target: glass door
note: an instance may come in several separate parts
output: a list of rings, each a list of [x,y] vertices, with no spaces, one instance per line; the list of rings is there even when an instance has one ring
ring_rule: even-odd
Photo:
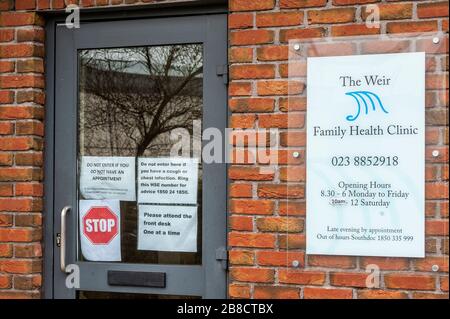
[[[221,257],[226,245],[226,168],[224,161],[207,163],[202,160],[202,130],[211,127],[224,132],[227,118],[226,101],[226,86],[216,70],[226,64],[226,17],[222,15],[202,16],[85,23],[78,29],[56,28],[55,62],[54,227],[55,232],[54,293],[55,298],[171,298],[178,297],[203,298],[226,297],[226,276]],[[72,278],[78,272],[80,278]]]

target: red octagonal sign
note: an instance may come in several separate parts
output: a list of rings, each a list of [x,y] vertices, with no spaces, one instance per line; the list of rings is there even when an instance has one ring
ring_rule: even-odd
[[[111,211],[109,207],[105,206],[91,207],[83,218],[83,231],[84,235],[88,238],[91,243],[98,245],[104,245],[109,244],[114,237],[118,234],[118,219],[116,215]]]

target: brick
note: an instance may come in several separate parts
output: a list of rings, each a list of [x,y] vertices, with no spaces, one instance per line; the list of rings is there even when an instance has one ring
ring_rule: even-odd
[[[233,128],[238,128],[242,129],[249,128],[253,128],[255,124],[256,119],[256,115],[233,115],[231,116],[230,127]]]
[[[0,61],[0,72],[3,73],[7,73],[14,72],[15,68],[15,62],[13,61]]]
[[[27,59],[29,60],[19,60],[17,63],[17,72],[22,73],[43,73],[44,71],[44,65],[43,60],[31,59]]]
[[[23,213],[25,214],[19,214],[15,216],[15,226],[22,227],[30,227],[41,226],[42,224],[42,218],[41,214],[37,213],[33,214],[29,214]]]
[[[267,30],[243,30],[241,31],[235,31],[231,33],[230,37],[230,41],[231,45],[254,45],[261,44],[272,43],[274,39],[274,35],[273,31]]]
[[[39,104],[44,104],[45,102],[45,95],[44,93],[40,91],[30,90],[18,90],[16,94],[16,99],[17,103],[32,102]]]
[[[449,197],[448,190],[449,192],[449,187],[448,183],[436,182],[432,182],[434,183],[426,183],[425,188],[425,198],[428,199],[448,199]]]
[[[270,79],[275,77],[275,66],[271,64],[265,64],[251,65],[248,64],[244,65],[234,65],[230,67],[230,78],[235,80],[244,79]]]
[[[30,137],[0,137],[0,150],[3,151],[14,151],[29,150],[36,149],[36,150],[40,149],[42,145],[39,141],[34,138]]]
[[[363,4],[380,2],[382,0],[332,0],[332,3],[335,5],[339,6],[344,5],[348,5]]]
[[[0,167],[0,181],[25,181],[40,180],[42,174],[40,169],[24,168],[8,168],[10,167],[4,168]]]
[[[29,292],[25,291],[2,291],[0,294],[0,299],[39,299],[40,297],[40,292],[38,291]]]
[[[30,242],[34,241],[42,239],[41,238],[41,231],[37,229],[12,228],[0,228],[0,242],[6,242],[10,241],[15,242]]]
[[[426,110],[426,114],[425,118],[426,124],[431,125],[447,125],[448,111],[444,109],[439,109],[437,110]]]
[[[280,0],[280,8],[285,9],[302,8],[317,7],[321,7],[326,5],[327,0]]]
[[[430,272],[434,271],[432,269],[433,265],[435,265],[439,266],[439,271],[442,272],[448,272],[449,268],[448,269],[449,260],[448,256],[436,257],[427,256],[425,259],[415,259],[414,262],[414,269],[418,271]]]
[[[0,135],[9,135],[13,133],[14,127],[14,126],[12,122],[0,122]]]
[[[0,119],[42,119],[43,117],[43,108],[41,107],[18,106],[17,106],[0,106]]]
[[[259,231],[266,232],[299,232],[303,231],[304,227],[304,220],[299,218],[281,217],[261,217],[256,220],[256,225]]]
[[[307,262],[308,266],[315,267],[336,268],[347,269],[356,268],[356,260],[354,257],[346,256],[334,256],[314,255],[309,255]]]
[[[45,39],[45,33],[44,29],[40,28],[33,28],[31,29],[21,29],[17,30],[17,41],[20,42],[34,42],[43,43]]]
[[[16,125],[16,134],[19,135],[30,135],[43,136],[44,134],[44,125],[42,122],[34,121],[28,121],[26,122],[17,122]]]
[[[233,265],[253,265],[255,260],[254,253],[250,251],[243,251],[233,250],[229,252],[229,256],[230,264]]]
[[[384,281],[387,288],[396,289],[422,290],[435,290],[435,279],[433,276],[429,275],[402,274],[397,274],[384,274]]]
[[[229,107],[232,112],[271,112],[274,110],[275,100],[270,98],[242,98],[240,99],[231,99],[229,102]]]
[[[229,196],[232,198],[251,198],[252,196],[252,185],[250,184],[236,183],[232,183],[229,187]]]
[[[8,213],[4,214],[0,214],[0,226],[3,227],[8,227],[13,225],[13,215]]]
[[[439,294],[435,293],[417,292],[413,292],[412,294],[412,298],[415,299],[434,299],[432,300],[439,299],[444,299],[448,300],[449,298],[449,294]]]
[[[441,276],[440,279],[440,287],[442,291],[447,292],[449,291],[449,277],[447,276]]]
[[[375,265],[381,269],[382,270],[405,270],[409,269],[409,261],[407,258],[385,257],[362,257],[360,260],[360,266],[362,269],[366,269],[368,265]]]
[[[271,234],[251,233],[246,233],[230,232],[229,235],[229,245],[233,247],[241,247],[264,248],[273,248],[275,245],[275,236]]]
[[[18,10],[26,10],[35,9],[36,7],[36,0],[16,0],[15,3],[15,9]]]
[[[285,147],[294,146],[306,146],[306,132],[294,131],[290,131],[288,132],[280,132],[280,142],[281,146]]]
[[[306,98],[302,97],[290,97],[288,98],[280,98],[279,103],[279,107],[280,111],[284,112],[293,111],[302,111],[306,110]]]
[[[274,282],[274,270],[270,269],[256,268],[239,268],[233,267],[230,271],[230,276],[232,280],[243,282],[267,283]]]
[[[0,243],[0,258],[9,257],[13,256],[12,255],[13,250],[12,248],[12,244],[4,243]]]
[[[306,239],[305,235],[301,234],[280,234],[278,238],[278,244],[281,249],[305,249],[306,247]]]
[[[0,166],[8,166],[12,165],[13,161],[13,155],[10,153],[8,153],[0,152]],[[0,179],[1,181],[1,176]]]
[[[20,258],[31,258],[42,257],[42,245],[39,243],[32,243],[28,244],[15,244],[14,247],[14,253],[15,257]]]
[[[449,2],[447,1],[443,1],[441,2],[423,3],[419,3],[417,6],[417,16],[420,18],[427,18],[444,17],[448,17],[449,7]]]
[[[34,44],[6,44],[0,46],[0,58],[11,58],[32,57],[43,57],[44,53],[43,46]]]
[[[321,288],[305,287],[303,291],[303,295],[304,299],[351,299],[352,297],[352,290],[350,289],[341,289],[325,288]]]
[[[431,236],[448,236],[449,232],[448,231],[449,224],[448,226],[448,220],[426,220],[425,225],[425,231],[426,235]]]
[[[0,184],[0,196],[3,197],[12,196],[13,194],[13,185],[11,184]],[[1,223],[0,225],[1,227]]]
[[[42,276],[40,275],[30,275],[32,276],[24,275],[18,275],[14,276],[14,288],[18,290],[35,290],[41,288],[42,284]]]
[[[302,93],[305,87],[304,83],[298,81],[278,80],[271,81],[257,81],[257,91],[258,95],[262,96],[266,96],[273,95],[271,96],[282,95],[293,95]]]
[[[256,167],[233,166],[229,168],[229,178],[233,180],[246,180],[251,181],[249,180],[258,181],[268,181],[273,180],[274,176],[273,170],[270,174],[266,171],[262,171],[260,168]]]
[[[229,89],[228,89],[230,97],[231,96],[247,96],[251,95],[251,83],[247,82],[233,82],[229,84]]]
[[[291,113],[287,114],[262,114],[258,115],[259,127],[264,128],[300,128],[304,127],[305,119],[304,114],[298,113]]]
[[[237,29],[248,28],[253,26],[253,14],[251,13],[240,13],[236,14],[230,14],[228,17],[228,25],[229,29]]]
[[[0,15],[0,26],[4,27],[13,26],[36,25],[43,26],[45,22],[37,13],[31,12],[2,12]]]
[[[366,290],[359,290],[357,291],[357,295],[358,299],[407,299],[408,297],[407,293],[399,291],[392,291],[373,289],[368,289]]]
[[[309,10],[307,17],[309,24],[329,24],[344,23],[355,22],[355,16],[356,8],[336,8],[338,9],[316,10]]]
[[[308,48],[308,56],[332,56],[351,55],[356,53],[356,46],[352,43],[329,43],[327,44],[316,44]]]
[[[7,259],[5,260],[0,260],[0,272],[9,273],[23,274],[32,273],[36,273],[41,272],[42,266],[40,261],[34,260],[25,260],[11,259]]]
[[[298,29],[284,29],[280,30],[280,42],[285,43],[290,41],[288,40],[302,39],[319,38],[324,36],[326,31],[324,28],[320,27],[316,28]]]
[[[386,33],[402,33],[423,32],[428,32],[437,31],[438,29],[437,21],[416,21],[414,22],[391,22],[387,23],[386,28]]]
[[[0,211],[21,212],[37,211],[41,209],[42,209],[42,201],[38,199],[24,198],[11,198],[3,199],[5,198],[0,198]]]
[[[413,8],[411,3],[385,3],[377,5],[379,10],[380,18],[382,20],[391,20],[404,19],[408,19],[412,18]],[[363,7],[361,10],[361,15],[363,20],[366,20],[372,12],[368,7]]]
[[[300,292],[298,288],[291,287],[273,286],[255,286],[254,291],[254,298],[257,299],[300,299]]]
[[[365,273],[359,273],[339,272],[335,272],[330,274],[330,281],[331,285],[335,286],[354,287],[358,287],[362,288],[367,286],[366,283],[367,278],[369,274]]]
[[[229,219],[230,230],[243,231],[253,231],[253,218],[249,216],[231,216]]]
[[[289,56],[289,47],[286,45],[272,45],[268,46],[261,46],[257,48],[257,59],[260,61],[277,61],[288,60]]]
[[[239,63],[252,62],[253,60],[253,48],[243,47],[234,47],[229,49],[229,59],[232,64],[234,62]]]
[[[258,251],[256,254],[257,264],[261,266],[289,267],[291,267],[293,261],[299,261],[300,265],[304,265],[305,256],[304,252],[289,252],[267,251]]]
[[[280,199],[295,198],[304,198],[304,185],[290,184],[259,184],[257,192],[260,198],[276,198]]]
[[[274,201],[266,200],[238,200],[234,199],[230,201],[230,211],[235,214],[272,215],[274,210]]]
[[[0,42],[9,42],[13,40],[14,40],[15,37],[14,32],[15,34],[14,29],[4,29],[0,30]]]
[[[14,92],[12,91],[0,91],[0,104],[3,104],[12,103],[14,99]]]
[[[44,79],[42,75],[0,75],[0,88],[4,89],[13,88],[44,88]]]
[[[280,201],[279,204],[279,214],[285,216],[283,215],[294,216],[305,216],[306,212],[306,203],[304,202],[296,202]]]
[[[303,166],[292,166],[288,167],[280,167],[280,173],[279,175],[280,181],[285,182],[305,182],[306,178],[306,168]]]
[[[23,153],[16,153],[15,156],[15,164],[18,166],[38,166],[38,167],[42,166],[43,162],[43,156],[42,152],[25,152]]]
[[[267,27],[286,26],[301,25],[303,21],[303,12],[275,12],[271,13],[258,13],[256,16],[256,27]]]
[[[278,273],[279,282],[282,283],[287,284],[310,285],[315,285],[322,286],[325,282],[326,276],[326,272],[312,271],[300,271],[294,270],[280,269]]]
[[[229,297],[234,298],[242,298],[249,299],[251,296],[250,287],[249,285],[237,284],[230,284],[228,289]]]
[[[0,274],[0,289],[8,289],[12,287],[12,276],[8,275],[6,275]]]
[[[230,11],[247,11],[268,10],[273,9],[275,5],[275,0],[260,0],[256,1],[240,0],[230,0],[229,5]]]
[[[331,26],[331,36],[336,36],[334,37],[343,36],[348,36],[367,35],[371,35],[380,34],[380,29],[378,28],[370,28],[365,25],[367,24],[350,24],[346,25],[343,25]]]

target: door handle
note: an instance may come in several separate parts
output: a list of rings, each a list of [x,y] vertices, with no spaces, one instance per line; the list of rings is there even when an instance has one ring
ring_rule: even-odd
[[[66,217],[68,213],[72,209],[70,206],[66,206],[62,209],[61,214],[61,222],[60,249],[60,267],[62,272],[67,273],[66,268]]]

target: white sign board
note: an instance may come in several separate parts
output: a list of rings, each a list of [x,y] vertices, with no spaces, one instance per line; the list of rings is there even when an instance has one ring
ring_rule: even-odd
[[[121,261],[120,214],[120,202],[117,200],[79,200],[79,215],[80,241],[82,254],[86,260],[93,261]]]
[[[198,168],[198,159],[194,158],[170,158],[138,158],[138,203],[189,204],[197,204]]]
[[[106,157],[84,156],[81,157],[80,188],[81,195],[86,199],[114,199],[126,201],[135,201],[136,196],[135,191],[135,157]]]
[[[307,254],[376,256],[424,257],[424,151],[425,53],[402,53],[392,54],[308,58],[307,63],[307,181],[306,185],[307,211]]]
[[[166,251],[179,252],[197,252],[197,206],[173,206],[151,205],[139,205],[138,229],[138,250]]]

